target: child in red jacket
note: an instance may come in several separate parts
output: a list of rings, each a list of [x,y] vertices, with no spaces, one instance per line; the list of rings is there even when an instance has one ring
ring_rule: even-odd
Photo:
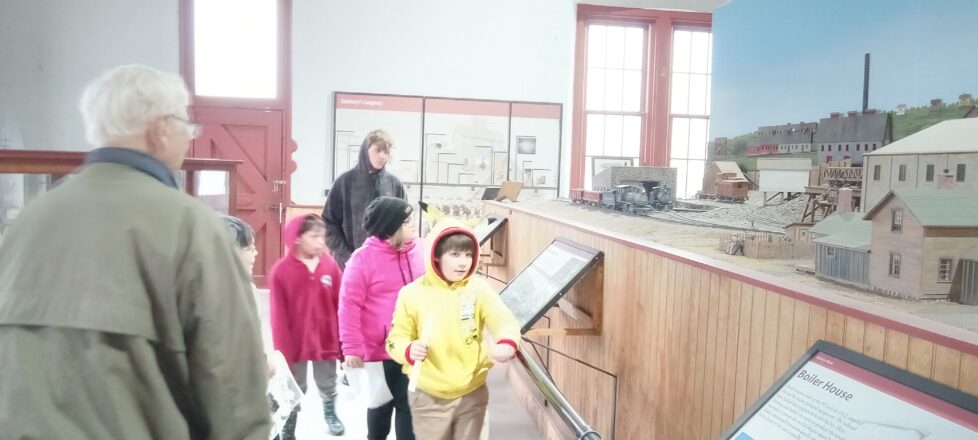
[[[310,214],[290,220],[284,232],[285,243],[288,248],[288,254],[276,263],[272,270],[269,283],[272,336],[275,349],[282,353],[291,366],[295,378],[304,393],[306,389],[307,365],[311,362],[314,377],[324,403],[324,416],[331,435],[342,435],[345,429],[335,412],[336,395],[337,361],[342,359],[337,318],[338,302],[342,272],[333,258],[325,251],[325,224],[319,216]],[[283,430],[283,440],[293,439],[298,415],[298,409],[290,415]]]

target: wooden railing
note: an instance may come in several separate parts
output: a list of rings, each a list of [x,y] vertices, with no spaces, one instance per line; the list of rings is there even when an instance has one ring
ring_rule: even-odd
[[[550,346],[615,374],[620,382],[615,434],[618,439],[714,439],[760,396],[815,341],[824,339],[971,394],[978,395],[978,334],[730,264],[527,209],[515,204],[487,203],[491,212],[509,217],[506,266],[487,268],[492,276],[508,282],[558,235],[605,252],[603,291],[603,330],[599,336],[551,337]],[[608,391],[607,379],[557,356],[549,362],[549,371],[568,400],[598,432],[610,439],[613,393]],[[548,410],[534,404],[534,390],[510,372],[512,386],[521,394],[547,438],[560,438],[540,413]],[[561,326],[568,318],[556,309],[548,314],[552,326]]]

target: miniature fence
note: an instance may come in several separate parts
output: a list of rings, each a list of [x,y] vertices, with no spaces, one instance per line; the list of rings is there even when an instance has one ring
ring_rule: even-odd
[[[787,237],[779,235],[759,233],[718,233],[718,249],[728,254],[742,254],[748,257],[760,259],[805,259],[812,258],[814,254],[813,245],[808,242],[796,242]]]

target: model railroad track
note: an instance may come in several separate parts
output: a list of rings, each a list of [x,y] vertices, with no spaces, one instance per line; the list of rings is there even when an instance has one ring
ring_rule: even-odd
[[[775,219],[754,214],[748,214],[746,218],[749,221],[753,221],[754,223],[772,227],[779,229],[784,229],[785,223]]]
[[[781,234],[784,232],[778,231],[774,231],[763,229],[754,229],[734,226],[709,222],[694,219],[669,211],[660,211],[644,215],[650,218],[660,221],[670,223],[701,227],[707,227],[720,229],[741,231],[748,232],[761,232],[768,233]]]

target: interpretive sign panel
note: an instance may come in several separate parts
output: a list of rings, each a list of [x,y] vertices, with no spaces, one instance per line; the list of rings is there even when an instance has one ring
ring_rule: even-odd
[[[731,440],[776,439],[847,440],[853,439],[878,440],[957,440],[978,439],[978,398],[969,395],[825,341],[819,341],[721,438]]]
[[[603,252],[558,237],[546,248],[521,272],[514,278],[500,294],[504,302],[515,315],[521,326],[521,331],[525,333],[579,281],[603,256]]]

